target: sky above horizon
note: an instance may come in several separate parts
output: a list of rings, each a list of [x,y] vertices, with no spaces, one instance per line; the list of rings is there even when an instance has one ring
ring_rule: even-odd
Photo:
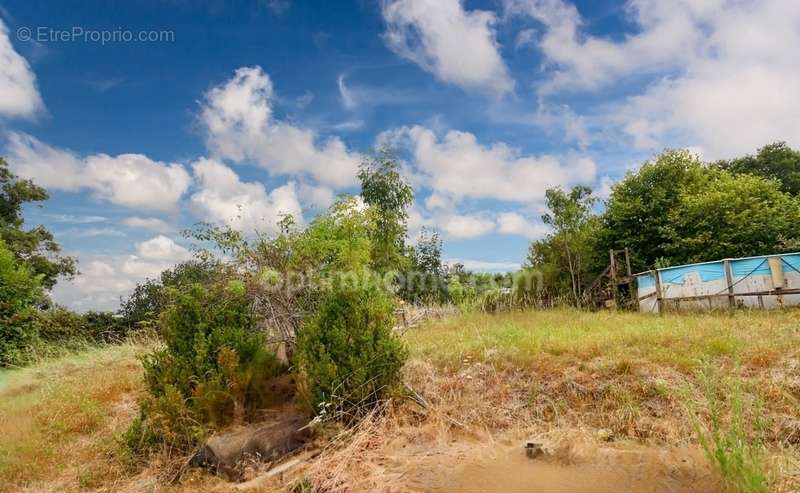
[[[228,223],[245,232],[275,232],[277,217],[288,212],[306,223],[342,193],[357,193],[356,170],[365,153],[383,144],[394,147],[417,194],[408,219],[412,241],[423,226],[442,233],[445,258],[474,270],[505,271],[519,267],[530,243],[548,232],[541,220],[545,189],[588,184],[603,199],[616,179],[665,148],[685,147],[709,161],[752,153],[765,144],[781,140],[800,148],[800,3],[777,0],[581,0],[344,0],[335,2],[290,0],[228,1],[55,2],[0,0],[0,151],[15,173],[47,187],[52,196],[46,203],[26,208],[27,225],[44,224],[79,262],[80,276],[53,289],[54,300],[76,309],[114,309],[136,283],[190,257],[191,243],[179,233],[197,222]]]

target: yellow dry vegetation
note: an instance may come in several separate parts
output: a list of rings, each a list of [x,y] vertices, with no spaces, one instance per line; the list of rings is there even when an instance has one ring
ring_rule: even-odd
[[[636,313],[584,312],[561,309],[496,314],[468,313],[430,321],[404,334],[412,355],[403,372],[407,388],[355,429],[324,433],[314,444],[323,452],[282,479],[262,484],[262,490],[331,491],[452,491],[465,488],[464,477],[480,486],[480,470],[494,470],[515,478],[518,445],[529,438],[543,443],[554,463],[539,467],[537,474],[617,483],[628,478],[653,478],[641,491],[656,485],[693,492],[690,485],[739,491],[760,491],[747,486],[748,468],[725,484],[702,452],[699,437],[717,434],[743,446],[742,455],[757,451],[772,491],[787,492],[800,488],[800,310],[656,316]],[[159,484],[158,464],[135,466],[118,440],[136,413],[136,401],[142,391],[141,368],[136,356],[147,346],[127,344],[99,348],[29,368],[0,373],[0,490],[7,491],[229,491],[230,485],[201,471],[191,471],[176,485]],[[740,411],[729,394],[731,388],[741,393]],[[742,429],[730,431],[737,412],[742,416]],[[613,476],[592,467],[619,467]],[[720,422],[713,425],[715,410],[719,410]],[[736,459],[736,447],[726,453]],[[627,470],[636,456],[636,467]]]

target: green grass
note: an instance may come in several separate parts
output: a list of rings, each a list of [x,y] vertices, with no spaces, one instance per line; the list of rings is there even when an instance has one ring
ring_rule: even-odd
[[[742,379],[737,375],[725,374],[712,366],[706,364],[698,373],[699,386],[701,391],[699,400],[688,395],[685,398],[688,414],[694,425],[700,443],[709,461],[714,465],[729,488],[736,493],[765,493],[769,491],[767,470],[764,459],[763,435],[764,429],[763,416],[758,402],[752,402],[752,396],[744,392]],[[706,414],[706,420],[700,419],[699,414]]]
[[[741,361],[744,365],[767,366],[783,355],[796,350],[800,341],[800,311],[790,310],[779,312],[738,312],[731,314],[694,314],[658,316],[649,314],[602,312],[589,313],[565,309],[558,310],[513,312],[494,315],[471,313],[458,317],[432,322],[417,330],[411,331],[406,336],[413,356],[446,365],[457,364],[465,358],[525,367],[547,364],[568,364],[602,358],[628,369],[641,364],[667,366],[686,373],[694,371],[701,360],[723,361]]]
[[[141,368],[136,356],[141,347],[127,345],[97,347],[22,369],[0,371],[0,453],[0,491],[18,491],[23,488],[64,490],[95,489],[125,468],[124,459],[118,452],[117,433],[127,425],[129,412],[135,411],[133,401],[141,385]]]

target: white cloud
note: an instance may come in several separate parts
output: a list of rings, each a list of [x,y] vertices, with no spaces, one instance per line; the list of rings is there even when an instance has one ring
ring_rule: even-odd
[[[277,223],[283,214],[291,214],[298,221],[302,221],[302,210],[297,197],[295,184],[291,182],[267,192],[263,184],[256,182],[242,182],[235,172],[220,162],[210,159],[202,158],[192,165],[199,190],[191,196],[191,202],[198,215],[211,222],[226,222],[235,228],[248,233],[255,231],[271,233],[277,231]]]
[[[636,72],[662,70],[674,67],[680,58],[693,56],[696,43],[701,33],[695,29],[697,21],[716,10],[716,6],[721,0],[698,2],[691,0],[680,0],[668,3],[657,0],[630,0],[628,6],[632,19],[641,27],[640,31],[618,42],[596,36],[584,35],[580,32],[583,21],[577,9],[563,0],[505,0],[505,8],[509,13],[527,15],[543,24],[545,29],[538,43],[549,64],[555,67],[549,81],[540,88],[544,93],[567,89],[594,89],[605,86],[619,77]]]
[[[128,256],[122,263],[120,268],[122,272],[136,279],[155,278],[159,276],[161,272],[181,262],[191,259],[192,255],[190,251],[174,242],[171,238],[159,235],[151,239],[136,244],[136,254]]]
[[[604,200],[608,199],[610,197],[613,190],[612,188],[615,183],[613,179],[607,176],[603,176],[600,180],[599,185],[594,193],[599,199]]]
[[[495,13],[479,10],[465,11],[461,0],[383,0],[382,13],[387,26],[385,37],[387,46],[400,56],[412,61],[441,80],[469,90],[484,90],[500,96],[513,90],[514,84],[501,57],[493,26],[496,21]]]
[[[274,117],[272,105],[274,96],[272,83],[268,75],[259,67],[244,67],[238,69],[230,80],[219,86],[212,88],[205,96],[199,120],[206,131],[206,142],[214,157],[240,162],[251,159],[272,173],[279,175],[308,175],[321,184],[334,187],[345,187],[355,184],[357,170],[361,156],[348,150],[344,142],[336,137],[330,137],[320,142],[314,131],[279,120]]]
[[[75,237],[79,238],[102,237],[125,237],[126,235],[124,232],[112,227],[89,227],[87,228],[75,228],[64,231],[61,231],[57,233],[59,237]]]
[[[29,178],[45,188],[75,192],[89,189],[96,198],[126,207],[160,211],[173,211],[184,193],[188,190],[192,179],[181,164],[155,161],[141,154],[123,154],[116,156],[97,154],[81,157],[69,151],[54,148],[27,134],[13,132],[8,135],[6,150],[8,162],[15,173],[24,178]]]
[[[355,108],[357,104],[354,95],[350,91],[346,85],[345,80],[344,74],[340,74],[337,80],[337,84],[341,100],[343,105],[347,110],[351,110]]]
[[[498,232],[502,234],[522,236],[528,239],[533,240],[539,239],[543,237],[549,232],[549,228],[541,222],[531,222],[520,214],[515,212],[503,212],[498,217]]]
[[[123,220],[123,224],[129,227],[134,228],[144,229],[163,234],[171,231],[172,227],[164,221],[158,218],[133,216]]]
[[[60,281],[53,289],[51,294],[53,299],[58,303],[79,311],[94,310],[114,310],[118,308],[121,296],[126,296],[136,286],[136,281],[126,275],[119,273],[113,266],[118,259],[112,259],[102,258],[81,262],[80,273],[71,281]]]
[[[31,117],[44,110],[44,105],[36,84],[36,77],[27,61],[14,50],[9,37],[8,28],[0,18],[0,116],[21,117]]]
[[[711,159],[741,155],[772,141],[783,140],[794,146],[800,145],[800,100],[795,96],[800,83],[800,68],[796,53],[800,40],[800,3],[781,0],[717,0],[664,2],[657,0],[629,0],[626,7],[630,19],[636,27],[635,32],[618,41],[582,33],[583,20],[575,7],[560,0],[505,0],[507,11],[531,16],[545,26],[538,44],[547,61],[548,80],[539,88],[542,94],[568,90],[596,90],[635,76],[649,78],[651,82],[621,102],[603,105],[601,123],[619,129],[632,138],[635,145],[643,150],[656,151],[666,146],[690,146],[704,150],[704,158]]]
[[[516,149],[501,142],[486,145],[480,144],[473,133],[452,130],[446,133],[442,139],[438,139],[434,132],[424,127],[416,126],[393,131],[390,137],[396,139],[399,135],[404,136],[411,145],[418,172],[424,175],[424,182],[434,193],[458,200],[466,198],[491,199],[528,203],[541,202],[547,188],[558,186],[566,187],[574,184],[592,182],[597,171],[594,162],[586,157],[573,157],[563,161],[551,155],[533,156],[523,155]]]
[[[449,237],[457,239],[476,238],[487,234],[494,230],[496,225],[494,220],[488,216],[477,214],[473,215],[465,214],[455,214],[442,217],[439,221],[442,228]]]
[[[148,278],[156,279],[162,271],[191,258],[191,252],[167,237],[160,235],[135,245],[135,254],[118,256],[98,256],[77,254],[80,260],[80,274],[70,281],[64,281],[57,283],[52,292],[53,299],[59,303],[80,311],[91,310],[117,310],[121,298],[127,297],[136,285]]]
[[[322,186],[315,186],[304,183],[300,183],[297,188],[297,193],[302,203],[311,208],[321,209],[325,209],[334,203],[336,197],[333,191],[329,188]]]

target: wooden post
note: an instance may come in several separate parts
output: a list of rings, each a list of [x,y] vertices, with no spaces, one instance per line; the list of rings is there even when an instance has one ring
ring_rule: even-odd
[[[658,270],[651,271],[653,275],[655,280],[656,292],[656,302],[659,314],[662,314],[664,306],[662,294],[661,284],[659,272]]]
[[[627,274],[628,277],[632,277],[631,263],[630,262],[629,249],[625,246],[624,252],[626,264]]]
[[[724,268],[727,287],[728,295],[729,309],[736,309],[736,303],[733,288],[733,279],[731,267],[731,263],[730,259],[724,259],[723,264],[724,264]]]
[[[609,250],[610,260],[610,272],[612,289],[612,293],[614,304],[616,305],[618,297],[618,291],[616,271],[616,265],[614,249]]]

